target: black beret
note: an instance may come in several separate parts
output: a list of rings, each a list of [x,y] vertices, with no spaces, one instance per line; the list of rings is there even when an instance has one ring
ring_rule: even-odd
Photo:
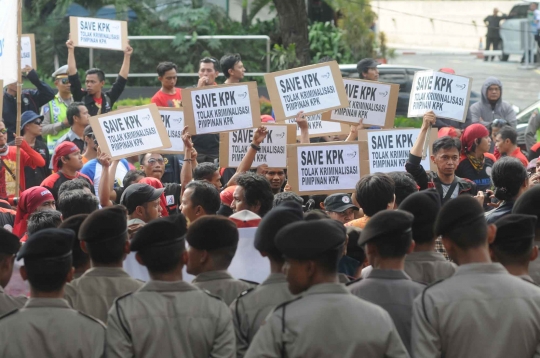
[[[413,238],[419,240],[419,242],[427,242],[434,238],[433,227],[441,207],[441,199],[439,193],[435,190],[430,189],[411,194],[399,205],[399,209],[406,211],[414,215],[412,227]]]
[[[412,237],[412,225],[414,217],[411,213],[401,210],[384,210],[379,212],[370,218],[362,232],[357,244],[361,246],[370,241],[376,239],[383,238],[386,240],[400,240]]]
[[[70,229],[74,231],[76,236],[75,237],[77,240],[79,236],[79,231],[81,226],[84,221],[88,218],[89,214],[76,214],[78,215],[71,216],[67,219],[62,222],[58,228],[65,229]],[[78,241],[73,245],[79,245]]]
[[[461,228],[467,226],[479,224],[487,225],[485,219],[485,213],[483,208],[477,200],[471,196],[467,195],[462,195],[449,201],[442,207],[435,223],[434,234],[438,236],[447,234],[455,229]]]
[[[74,231],[69,229],[62,229],[53,228],[41,230],[29,236],[29,237],[18,253],[17,260],[23,259],[57,259],[70,258],[71,256],[73,241],[75,237]]]
[[[534,185],[522,194],[515,203],[512,210],[512,213],[517,214],[521,214],[534,215],[540,219],[540,185]],[[540,228],[540,220],[536,220],[536,229]]]
[[[175,245],[185,246],[184,236],[185,232],[181,230],[179,226],[169,219],[164,218],[160,218],[151,221],[136,232],[135,236],[131,239],[130,250],[135,252],[156,247],[163,247]]]
[[[196,249],[201,250],[211,251],[219,249],[226,248],[238,245],[239,236],[238,229],[235,223],[227,218],[211,215],[213,216],[204,216],[191,223],[186,234],[186,240],[190,246]]]
[[[344,245],[346,238],[346,230],[343,224],[335,220],[327,219],[313,221],[301,221],[290,224],[279,230],[275,237],[275,244],[277,249],[286,257],[294,259],[305,260],[316,259],[325,253],[339,248]]]
[[[274,253],[279,250],[276,249],[274,242],[275,237],[278,231],[285,226],[294,222],[303,220],[303,211],[301,205],[295,202],[290,201],[283,203],[272,210],[262,219],[257,229],[254,240],[254,247],[261,252]]]
[[[498,219],[495,223],[497,230],[495,239],[492,245],[498,246],[499,245],[503,245],[507,243],[522,241],[531,241],[534,240],[537,217],[532,215],[518,214],[509,214]]]
[[[3,228],[0,228],[0,253],[12,255],[17,253],[21,247],[20,240],[16,235]]]
[[[346,227],[346,232],[348,237],[347,248],[347,255],[356,259],[359,255],[364,256],[365,254],[364,250],[357,244],[362,234],[362,229],[352,226],[348,226],[350,227]]]
[[[79,239],[88,243],[96,243],[118,239],[125,239],[127,236],[127,213],[124,207],[116,205],[97,210],[90,214],[80,227],[78,235]]]

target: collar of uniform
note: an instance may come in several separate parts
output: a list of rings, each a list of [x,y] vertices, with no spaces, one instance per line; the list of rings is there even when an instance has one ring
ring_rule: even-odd
[[[522,279],[530,282],[536,284],[530,275],[519,275],[521,276],[517,276]]]
[[[285,283],[287,282],[286,277],[283,273],[271,273],[264,282],[261,283],[261,286],[264,285],[280,283]]]
[[[197,276],[192,282],[201,282],[217,280],[228,279],[233,279],[233,278],[228,272],[224,270],[219,270],[221,271],[211,271],[202,273],[198,275]]]
[[[195,286],[185,281],[176,281],[172,282],[166,281],[150,280],[142,286],[139,290],[140,291],[166,292],[178,292],[195,291],[200,289]]]
[[[405,260],[406,261],[447,261],[442,254],[439,253],[434,251],[423,251],[419,252],[413,252],[410,254],[406,255]]]
[[[60,102],[66,104],[66,106],[67,106],[73,102],[73,98],[71,95],[70,98],[68,100],[64,100],[59,94],[58,92],[55,96],[56,99]]]
[[[138,218],[136,218],[128,220],[127,224],[128,226],[138,224],[143,225],[147,224],[144,221]]]
[[[90,277],[88,276],[95,277],[130,277],[130,276],[123,268],[117,267],[93,267],[85,272],[81,277]]]
[[[373,279],[371,278],[380,279],[388,279],[395,280],[400,279],[411,280],[411,278],[402,270],[396,270],[376,269],[374,268],[369,275],[370,276],[366,279]]]
[[[317,294],[348,294],[350,293],[347,289],[345,285],[338,283],[321,283],[323,284],[318,284],[311,287],[302,294],[302,296],[305,296]]]
[[[459,265],[454,275],[455,276],[461,275],[476,274],[508,274],[507,270],[499,263],[470,263],[472,264]]]
[[[43,307],[60,308],[64,308],[69,309],[71,308],[67,301],[65,299],[55,298],[30,298],[25,305],[24,308],[39,308]]]
[[[70,129],[66,135],[67,139],[68,139],[73,142],[73,141],[77,139],[82,140],[84,140],[80,137],[70,128]]]

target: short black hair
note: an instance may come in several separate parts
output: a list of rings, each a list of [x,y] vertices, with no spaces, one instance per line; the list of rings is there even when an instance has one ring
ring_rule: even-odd
[[[32,288],[41,292],[50,292],[59,291],[65,285],[67,277],[72,268],[72,257],[55,260],[46,260],[31,258],[25,258],[24,263],[27,272],[28,280]]]
[[[175,269],[181,262],[182,258],[182,254],[185,250],[185,245],[171,245],[173,246],[159,247],[155,247],[143,250],[137,252],[147,269],[151,274],[168,273]]]
[[[443,236],[451,241],[462,250],[466,250],[476,248],[485,244],[487,240],[487,222],[484,220],[476,220],[470,224],[464,225],[457,225],[454,229],[443,235]]]
[[[213,57],[205,57],[199,61],[199,66],[201,62],[202,63],[212,63],[215,71],[219,71],[219,64],[217,60]]]
[[[59,195],[59,199],[57,204],[58,210],[62,213],[64,220],[74,215],[81,214],[89,214],[99,209],[99,203],[96,197],[92,194],[88,193],[83,190],[78,189],[76,190],[67,191]]]
[[[228,78],[230,77],[230,74],[228,73],[229,69],[234,69],[234,67],[237,63],[241,61],[241,58],[239,54],[228,54],[223,56],[220,60],[220,66],[222,70],[225,77]]]
[[[86,242],[86,247],[91,260],[96,263],[105,265],[109,264],[113,264],[121,261],[125,252],[124,250],[126,242],[128,237],[127,232],[125,235],[121,235],[115,238],[112,238],[108,240],[99,242]]]
[[[439,138],[433,143],[432,150],[432,154],[435,155],[441,150],[443,149],[447,150],[455,148],[460,152],[461,148],[461,144],[459,139],[448,136],[444,136],[444,137]]]
[[[75,190],[84,190],[82,189],[87,188],[91,191],[92,189],[90,185],[86,180],[79,178],[74,178],[76,179],[69,180],[61,184],[58,190],[58,197],[59,197],[65,192]]]
[[[501,128],[497,135],[500,135],[502,140],[504,141],[508,138],[514,146],[517,142],[517,131],[513,128],[509,126],[504,126],[506,127]]]
[[[493,253],[498,262],[505,266],[507,265],[522,264],[520,265],[528,263],[534,246],[534,238],[531,238],[531,240],[523,240],[512,242],[504,242],[504,243],[495,241],[490,247],[493,251]]]
[[[401,258],[406,255],[408,250],[412,243],[412,237],[411,233],[406,234],[407,237],[397,240],[390,240],[386,237],[375,238],[375,239],[368,242],[368,244],[373,244],[377,249],[378,253],[381,258]]]
[[[356,185],[356,200],[366,215],[370,217],[383,210],[387,209],[389,203],[394,202],[395,186],[394,182],[389,175],[382,173],[374,173],[361,178]]]
[[[55,210],[45,210],[43,211],[37,211],[31,214],[28,220],[27,225],[27,229],[28,235],[33,234],[41,230],[51,228],[57,228],[62,222],[62,215],[59,211]]]
[[[395,189],[396,205],[400,205],[403,200],[410,195],[418,191],[418,187],[415,181],[413,176],[409,173],[405,172],[401,172],[395,171],[397,172],[391,172],[387,174],[392,178],[393,182],[394,180]]]
[[[313,260],[318,264],[316,265],[325,272],[330,274],[337,273],[338,269],[338,265],[340,260],[343,256],[344,248],[344,244],[339,247],[333,250],[327,251],[320,255],[317,259]]]
[[[81,106],[85,106],[86,105],[82,102],[73,102],[68,106],[66,116],[67,116],[67,120],[70,126],[72,126],[74,122],[74,116],[80,116],[80,111],[79,107]]]
[[[297,194],[293,192],[280,192],[274,196],[273,205],[275,207],[282,203],[287,201],[291,201],[299,203],[300,205],[304,205],[304,200]]]
[[[193,179],[197,181],[204,180],[210,181],[215,173],[217,170],[218,172],[218,168],[215,164],[208,162],[202,162],[204,163],[199,163],[193,170]]]
[[[237,181],[237,185],[243,188],[245,200],[248,206],[255,206],[259,204],[260,206],[258,215],[262,217],[272,209],[274,196],[269,181],[264,176],[252,173],[253,172],[246,172],[238,176]]]
[[[145,171],[133,169],[135,170],[129,170],[124,177],[122,184],[124,189],[128,187],[129,185],[133,184],[138,177],[146,177]]]
[[[165,73],[173,69],[177,71],[178,70],[177,65],[171,62],[162,62],[158,64],[157,69],[157,73],[159,77],[161,77],[165,75]]]
[[[191,197],[190,199],[194,207],[195,206],[201,206],[205,210],[206,214],[211,215],[215,215],[219,209],[221,204],[220,194],[219,193],[215,186],[205,181],[192,181],[186,186],[186,190],[188,189],[192,189]]]
[[[76,237],[73,241],[72,254],[72,264],[75,269],[86,266],[89,262],[90,258],[88,254],[81,249],[79,238],[79,229],[83,222],[88,216],[88,214],[80,214],[71,217],[68,219],[63,221],[59,228],[72,229],[75,233]]]
[[[512,200],[516,199],[521,187],[528,178],[526,169],[519,159],[512,157],[505,156],[496,161],[492,168],[491,176],[492,182],[495,188],[494,195],[500,200]]]
[[[88,76],[89,75],[96,74],[100,82],[106,81],[105,80],[105,72],[98,68],[91,68],[86,71],[86,75]]]

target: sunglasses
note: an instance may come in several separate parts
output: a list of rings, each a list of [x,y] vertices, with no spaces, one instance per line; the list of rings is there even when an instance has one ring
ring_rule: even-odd
[[[168,160],[167,158],[163,159],[158,159],[152,158],[148,160],[147,163],[153,166],[154,165],[157,163],[161,164],[159,165],[168,164]]]
[[[4,129],[0,129],[0,133],[2,134],[6,134],[8,132],[7,128],[2,128]]]
[[[207,62],[209,61],[213,63],[217,63],[217,60],[211,57],[207,57],[203,58],[200,62]]]
[[[70,83],[69,80],[69,78],[58,78],[58,79],[61,83],[65,85],[69,83]]]

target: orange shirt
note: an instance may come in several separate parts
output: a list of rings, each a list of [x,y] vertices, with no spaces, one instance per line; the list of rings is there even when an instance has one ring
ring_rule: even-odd
[[[366,216],[363,216],[363,217],[353,220],[345,224],[346,227],[349,226],[357,227],[363,229],[364,229],[368,222],[370,218]]]
[[[517,147],[515,151],[509,154],[510,157],[514,157],[520,160],[525,167],[527,167],[529,163],[529,162],[525,156],[524,156],[519,147]]]

